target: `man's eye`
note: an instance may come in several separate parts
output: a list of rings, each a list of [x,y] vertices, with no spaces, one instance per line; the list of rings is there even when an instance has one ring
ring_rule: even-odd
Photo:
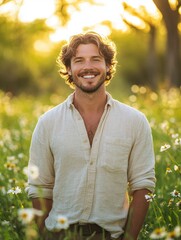
[[[93,61],[98,62],[100,61],[100,58],[94,58]]]
[[[82,60],[81,59],[77,59],[73,62],[78,63],[82,62]]]

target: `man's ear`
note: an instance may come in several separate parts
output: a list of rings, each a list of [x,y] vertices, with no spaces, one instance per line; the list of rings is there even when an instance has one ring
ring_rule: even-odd
[[[106,71],[109,72],[110,68],[109,66],[106,66]]]
[[[71,70],[68,66],[67,71],[70,76],[72,75],[72,74]]]

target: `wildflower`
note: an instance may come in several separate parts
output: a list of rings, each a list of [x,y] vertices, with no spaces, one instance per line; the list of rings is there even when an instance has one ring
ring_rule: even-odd
[[[21,187],[20,189],[17,185],[17,187],[11,189],[7,191],[7,194],[12,194],[10,193],[17,195],[17,194],[22,192]]]
[[[8,156],[7,159],[8,162],[15,162],[16,159],[15,156]]]
[[[171,191],[171,195],[174,197],[180,197],[180,193],[176,190],[175,189],[172,193]]]
[[[65,216],[61,215],[58,215],[56,221],[56,225],[55,229],[58,230],[63,229],[67,229],[69,226],[68,220]]]
[[[173,138],[177,138],[179,135],[177,132],[176,134],[172,134],[171,137]]]
[[[176,140],[175,138],[175,145],[180,146],[181,146],[181,138],[177,138]]]
[[[151,233],[150,238],[153,239],[160,239],[166,236],[167,234],[167,232],[166,232],[164,227],[160,228],[157,228]]]
[[[14,194],[14,189],[11,189],[7,191],[7,194],[11,194],[10,193]]]
[[[171,240],[177,238],[181,236],[181,230],[180,226],[176,226],[173,231],[169,232],[167,235],[167,236],[166,240]]]
[[[23,153],[19,153],[18,156],[18,158],[22,159],[24,156],[24,154]]]
[[[17,186],[16,188],[15,186],[14,194],[17,194],[22,192],[22,190]]]
[[[168,203],[168,207],[172,206],[172,205],[174,201],[174,200],[175,199],[171,198]]]
[[[36,165],[32,165],[28,167],[25,167],[23,170],[23,171],[27,176],[28,174],[30,178],[35,179],[39,176],[39,170],[37,166]]]
[[[180,210],[181,208],[181,200],[177,202],[176,205]]]
[[[169,144],[164,144],[166,145],[161,146],[160,151],[161,152],[165,151],[171,147]]]
[[[180,226],[176,226],[174,229],[174,232],[176,237],[180,237],[181,235],[181,227]]]
[[[17,180],[14,178],[12,178],[7,181],[12,184],[12,183],[15,184],[16,184]]]
[[[167,131],[169,128],[169,123],[166,121],[165,121],[160,125],[162,126],[160,126],[163,131]]]
[[[8,225],[10,225],[10,222],[6,220],[2,221],[1,223],[3,226]]]
[[[4,196],[6,193],[5,187],[4,186],[0,186],[0,193],[1,191]]]
[[[174,170],[177,171],[178,171],[179,167],[176,165],[174,165]]]
[[[22,223],[25,224],[29,223],[33,220],[34,216],[34,213],[32,209],[31,208],[28,208],[24,209],[19,209],[18,212],[18,216]]]
[[[30,223],[33,219],[35,215],[40,216],[44,215],[42,214],[44,213],[40,210],[39,210],[32,208],[25,208],[23,209],[19,209],[18,212],[18,216],[20,220],[23,224],[27,224]]]
[[[172,171],[168,166],[166,169],[166,174],[169,173],[173,172]]]
[[[16,164],[15,164],[11,162],[7,162],[7,163],[3,165],[9,170],[14,170],[16,168]]]
[[[152,193],[147,193],[149,194],[145,195],[145,200],[146,198],[147,202],[152,202],[156,195]]]

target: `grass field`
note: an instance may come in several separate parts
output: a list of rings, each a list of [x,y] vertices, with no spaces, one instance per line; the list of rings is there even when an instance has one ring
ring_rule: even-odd
[[[131,93],[126,99],[118,99],[144,112],[148,119],[152,128],[154,143],[156,163],[156,176],[157,180],[155,193],[150,199],[150,208],[143,228],[139,238],[140,240],[157,239],[181,239],[180,227],[181,225],[181,99],[180,90],[176,89],[172,89],[168,92],[162,90],[157,94],[143,87],[132,86]],[[28,161],[28,157],[31,135],[40,114],[62,101],[65,98],[55,95],[45,98],[38,98],[27,96],[12,97],[11,94],[0,92],[0,187],[0,240],[21,240],[40,239],[37,235],[36,228],[32,220],[33,216],[30,211],[21,213],[20,209],[26,210],[27,208],[31,208],[31,204],[26,194],[25,189],[27,182],[26,168]]]

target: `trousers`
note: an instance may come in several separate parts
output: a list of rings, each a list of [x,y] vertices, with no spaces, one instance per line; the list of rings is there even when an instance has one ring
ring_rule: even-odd
[[[109,232],[104,230],[105,229],[101,229],[101,231],[96,231],[89,232],[85,231],[85,228],[82,232],[81,230],[83,229],[76,229],[72,227],[71,227],[67,230],[63,230],[59,232],[52,232],[46,231],[42,240],[122,240],[123,236],[122,234],[119,238],[112,238],[110,233]]]

